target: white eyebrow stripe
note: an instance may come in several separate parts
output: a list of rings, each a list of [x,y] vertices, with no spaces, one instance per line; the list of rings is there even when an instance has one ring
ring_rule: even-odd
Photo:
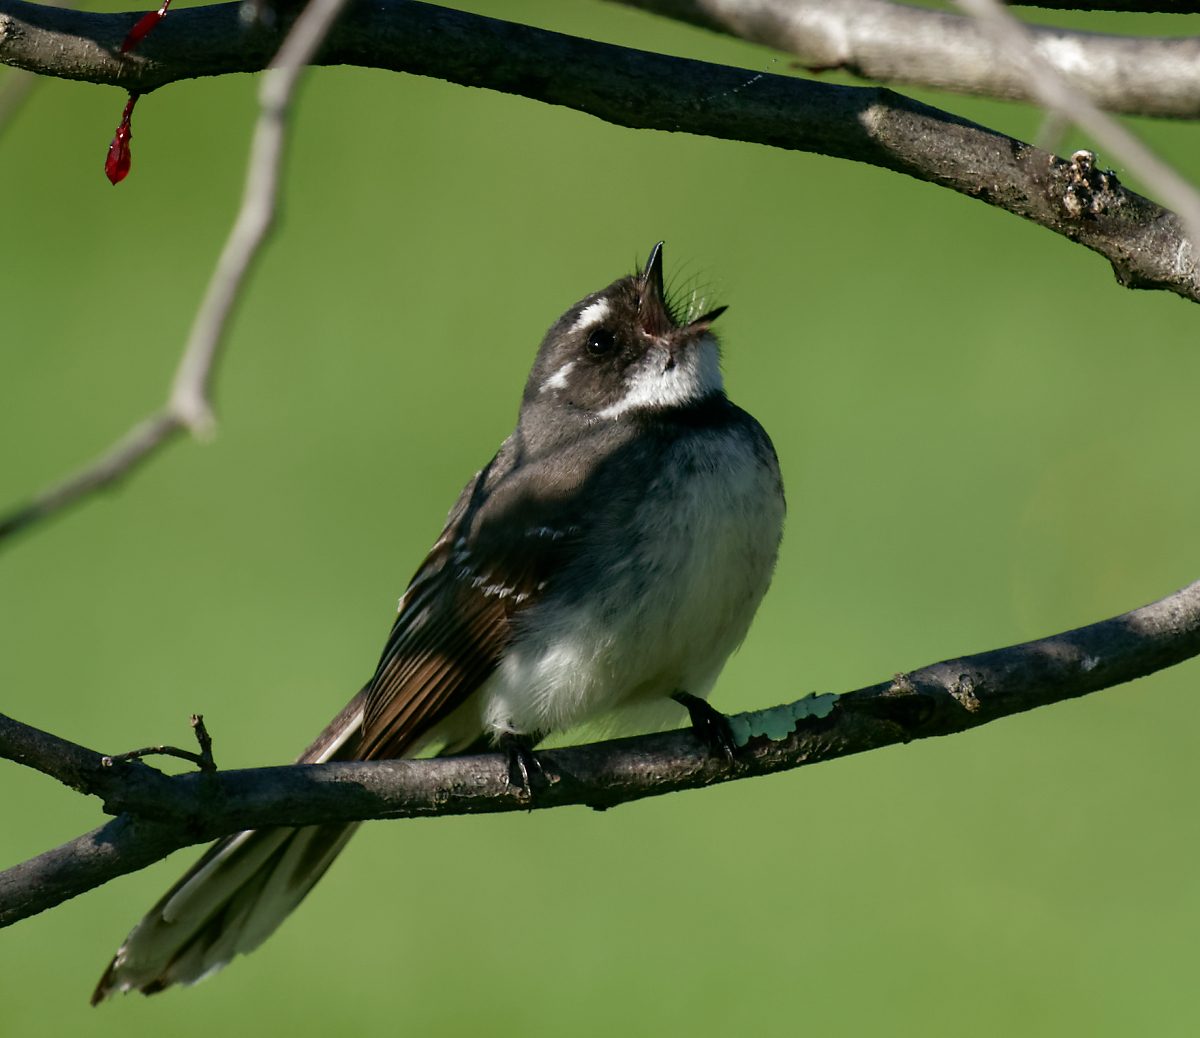
[[[599,323],[607,317],[610,311],[610,304],[607,299],[601,298],[584,307],[571,330],[575,332]]]

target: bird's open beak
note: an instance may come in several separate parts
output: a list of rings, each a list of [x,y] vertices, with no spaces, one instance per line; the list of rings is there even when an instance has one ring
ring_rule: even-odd
[[[687,332],[701,333],[708,330],[714,321],[725,312],[729,308],[726,306],[719,306],[690,322],[686,327]]]
[[[676,325],[666,304],[663,276],[663,241],[654,245],[641,275],[641,296],[639,306],[639,314],[643,331],[649,336],[660,337],[675,329]]]
[[[649,336],[660,337],[678,329],[685,333],[682,337],[684,341],[689,341],[708,331],[712,324],[728,307],[722,306],[712,309],[680,329],[666,304],[663,274],[663,241],[654,244],[641,276],[641,297],[639,310],[643,329]]]

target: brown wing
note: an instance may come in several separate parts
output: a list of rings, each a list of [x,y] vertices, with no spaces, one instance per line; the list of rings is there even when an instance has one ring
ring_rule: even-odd
[[[366,698],[359,755],[365,759],[401,756],[422,734],[447,715],[481,685],[492,672],[509,640],[509,617],[502,600],[484,594],[456,576],[450,560],[439,561],[431,556],[432,572],[424,567],[407,593]]]
[[[466,489],[447,526],[407,590],[375,674],[365,693],[362,737],[355,755],[364,759],[398,757],[475,692],[492,673],[513,636],[513,618],[540,599],[579,542],[580,526],[565,503],[531,493],[519,471],[502,478],[487,469]]]

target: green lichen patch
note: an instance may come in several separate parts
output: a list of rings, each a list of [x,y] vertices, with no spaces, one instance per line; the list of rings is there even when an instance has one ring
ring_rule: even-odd
[[[808,718],[825,718],[831,713],[839,697],[836,693],[812,694],[797,701],[763,710],[734,715],[729,718],[735,745],[744,746],[752,738],[765,736],[774,741],[784,740],[793,733],[799,721]]]

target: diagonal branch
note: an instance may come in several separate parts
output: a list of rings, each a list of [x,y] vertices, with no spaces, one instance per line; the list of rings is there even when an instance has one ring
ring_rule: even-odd
[[[211,403],[212,380],[233,311],[244,288],[247,276],[273,226],[287,129],[287,119],[296,83],[348,0],[311,0],[283,41],[259,90],[260,112],[254,133],[242,203],[195,316],[164,408],[137,424],[93,463],[0,518],[0,542],[125,477],[183,431],[210,436],[215,424]],[[12,27],[0,18],[0,51]]]
[[[1002,47],[970,17],[886,0],[618,0],[623,3],[795,54],[809,71],[846,70],[860,77],[885,83],[900,83],[1023,101],[1039,100],[1020,67],[1009,61]],[[1118,36],[1047,26],[1027,26],[1033,54],[1071,81],[1074,87],[1102,109],[1121,113],[1182,118],[1200,117],[1200,38]]]
[[[147,867],[183,847],[195,842],[179,825],[121,816],[94,830],[0,874],[0,925],[38,913],[120,876]]]
[[[103,453],[77,472],[39,494],[33,500],[0,515],[0,545],[26,529],[90,495],[115,484],[182,432],[185,427],[180,417],[171,412],[169,406],[139,422]]]
[[[121,770],[82,772],[78,787],[105,797],[105,809],[122,815],[107,826],[0,874],[0,927],[39,912],[181,847],[247,828],[389,818],[487,813],[580,804],[602,809],[642,798],[781,771],[912,740],[961,732],[1015,713],[1077,697],[1141,677],[1200,654],[1200,580],[1162,600],[1114,618],[1048,638],[935,664],[853,692],[812,696],[787,705],[730,718],[742,754],[734,765],[710,754],[685,730],[538,753],[550,781],[537,790],[535,803],[508,783],[505,762],[497,755],[414,761],[350,762],[164,776],[134,764],[127,786],[119,781]],[[0,755],[61,777],[58,766],[36,747],[53,738],[0,715]]]

